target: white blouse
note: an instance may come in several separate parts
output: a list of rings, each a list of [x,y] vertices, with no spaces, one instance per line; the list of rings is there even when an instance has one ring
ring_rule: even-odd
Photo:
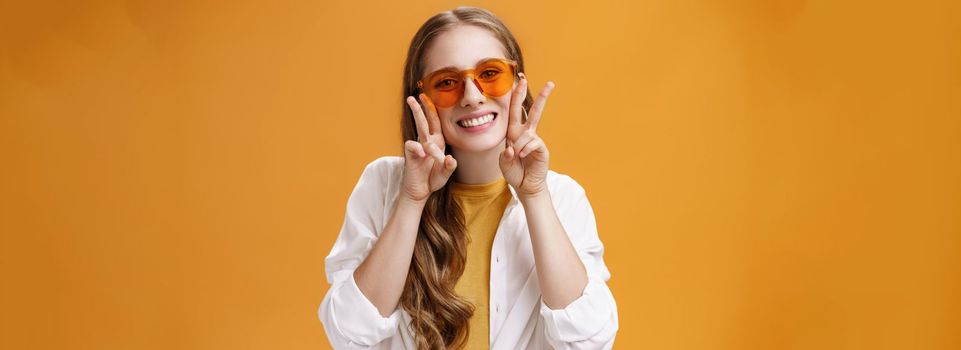
[[[586,269],[589,281],[581,296],[562,309],[552,310],[542,302],[525,213],[514,188],[510,188],[512,196],[496,232],[492,247],[490,277],[490,343],[492,349],[611,349],[618,327],[617,307],[613,296],[606,283],[611,275],[603,260],[604,247],[598,236],[593,210],[582,187],[568,176],[549,171],[547,183],[557,215]],[[319,308],[318,314],[331,344],[335,349],[415,349],[408,313],[400,306],[388,317],[383,317],[359,289],[353,277],[353,272],[367,256],[387,223],[402,183],[404,161],[403,157],[382,157],[368,164],[348,200],[345,218],[340,234],[325,261],[326,278],[330,286]]]

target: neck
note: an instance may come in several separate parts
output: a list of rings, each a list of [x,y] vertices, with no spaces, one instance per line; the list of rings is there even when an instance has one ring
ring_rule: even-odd
[[[493,182],[503,177],[499,165],[499,158],[504,148],[504,144],[502,141],[499,146],[488,150],[475,152],[451,150],[452,155],[457,161],[457,167],[453,177],[455,182],[466,184],[484,184]]]

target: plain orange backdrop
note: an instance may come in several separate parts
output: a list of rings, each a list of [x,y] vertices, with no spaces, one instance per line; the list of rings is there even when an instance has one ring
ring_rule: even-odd
[[[961,2],[948,0],[892,1],[840,0],[682,0],[678,1],[471,2],[496,12],[519,37],[535,92],[549,79],[558,83],[539,129],[552,153],[551,167],[576,179],[585,187],[595,209],[622,321],[616,349],[961,349]],[[315,349],[328,347],[316,310],[327,288],[322,263],[342,225],[346,200],[365,164],[382,155],[400,155],[401,73],[407,46],[418,26],[432,14],[463,4],[451,1],[399,2],[231,1],[4,1],[0,6],[0,349]]]

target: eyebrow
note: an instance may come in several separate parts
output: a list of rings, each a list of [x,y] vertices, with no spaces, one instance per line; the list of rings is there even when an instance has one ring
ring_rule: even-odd
[[[435,72],[446,71],[446,70],[457,71],[461,71],[456,66],[450,65],[451,66],[446,66],[433,71],[427,73],[427,74],[431,74]],[[475,63],[475,66],[480,64],[486,61],[496,59],[502,59],[504,58],[496,57],[486,57],[488,58],[483,58],[479,60]]]

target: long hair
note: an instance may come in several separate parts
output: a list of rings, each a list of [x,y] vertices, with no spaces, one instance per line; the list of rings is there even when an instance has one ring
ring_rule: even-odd
[[[464,271],[469,237],[466,231],[464,213],[452,196],[449,180],[446,185],[429,196],[420,221],[411,264],[400,303],[412,318],[411,327],[418,349],[460,348],[464,346],[469,334],[469,322],[475,307],[464,298],[456,294],[454,288]],[[418,95],[417,81],[424,75],[424,54],[432,40],[442,33],[458,25],[471,25],[486,29],[498,39],[505,49],[507,58],[517,61],[519,73],[524,71],[524,63],[518,43],[506,26],[492,13],[483,9],[471,7],[459,7],[453,10],[440,13],[427,20],[419,29],[411,41],[406,60],[403,81],[403,98]],[[402,140],[418,140],[413,114],[406,103],[402,101]],[[523,104],[525,110],[529,110],[533,102],[529,92]],[[450,154],[450,147],[446,147],[445,153]]]

